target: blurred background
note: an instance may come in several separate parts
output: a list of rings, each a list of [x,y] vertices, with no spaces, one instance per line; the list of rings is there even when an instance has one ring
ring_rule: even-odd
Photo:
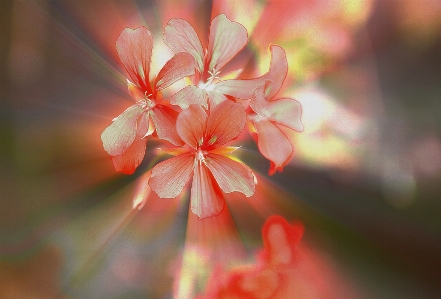
[[[257,250],[262,247],[261,227],[268,215],[277,214],[304,224],[305,233],[300,245],[304,251],[301,274],[307,298],[435,298],[441,296],[441,116],[441,2],[437,0],[336,0],[156,1],[128,0],[124,1],[4,0],[0,6],[0,298],[191,298],[204,291],[207,278],[218,263],[226,267],[252,262]],[[281,45],[287,53],[289,72],[279,96],[296,98],[303,105],[304,133],[293,133],[295,156],[283,172],[267,177],[269,162],[260,155],[252,140],[242,145],[239,157],[256,172],[259,181],[256,195],[250,198],[232,194],[227,197],[228,208],[217,218],[198,220],[188,212],[188,192],[176,199],[159,199],[147,188],[148,170],[163,157],[157,154],[158,141],[149,141],[145,160],[132,177],[117,173],[102,146],[100,135],[113,119],[133,103],[126,89],[125,72],[115,51],[115,40],[125,27],[147,26],[154,36],[153,69],[157,71],[173,55],[162,42],[162,31],[170,18],[184,18],[194,26],[203,44],[207,42],[210,20],[220,13],[244,25],[249,33],[249,44],[234,61],[245,64],[242,76],[257,77],[269,70],[269,43]]]

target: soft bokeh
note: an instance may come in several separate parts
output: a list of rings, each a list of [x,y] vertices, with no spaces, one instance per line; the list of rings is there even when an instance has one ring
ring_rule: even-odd
[[[364,0],[326,0],[166,1],[117,0],[89,1],[13,0],[0,3],[0,105],[0,298],[191,298],[204,293],[208,279],[219,264],[227,271],[256,262],[256,254],[263,246],[261,228],[268,216],[278,214],[289,220],[303,223],[305,231],[299,246],[299,268],[292,271],[303,274],[291,284],[292,289],[308,290],[313,298],[329,298],[320,290],[362,298],[440,298],[441,257],[441,83],[441,2],[434,0]],[[249,198],[239,194],[226,195],[227,208],[217,217],[200,220],[189,211],[189,189],[175,199],[160,199],[147,186],[150,168],[168,156],[157,149],[165,144],[149,139],[145,160],[133,176],[128,176],[115,172],[110,158],[103,149],[100,135],[113,119],[133,103],[126,87],[126,74],[116,52],[115,41],[125,27],[147,26],[154,36],[153,71],[157,72],[173,54],[162,40],[163,27],[171,17],[184,18],[194,26],[202,42],[207,42],[210,20],[220,13],[244,25],[248,32],[249,44],[230,64],[243,67],[241,78],[259,77],[267,71],[270,61],[269,43],[285,48],[290,70],[279,95],[297,99],[303,106],[302,120],[305,130],[301,133],[287,131],[295,141],[295,155],[283,172],[267,177],[269,162],[262,157],[252,140],[238,139],[237,157],[255,171],[258,182],[255,195]]]

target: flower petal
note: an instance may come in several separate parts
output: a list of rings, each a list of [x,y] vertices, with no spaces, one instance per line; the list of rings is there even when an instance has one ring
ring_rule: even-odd
[[[143,159],[145,154],[146,144],[147,138],[136,138],[133,142],[124,153],[123,155],[117,156],[111,156],[114,167],[116,171],[120,171],[126,174],[132,174],[140,164]]]
[[[221,213],[223,209],[224,205],[224,198],[222,192],[216,182],[213,176],[207,168],[203,163],[198,163],[194,170],[193,180],[191,190],[191,209],[193,213],[199,216],[199,218],[205,218],[217,215]]]
[[[255,92],[256,88],[265,84],[265,79],[261,78],[245,80],[228,80],[222,81],[216,84],[213,91],[240,99],[249,99],[253,97]]]
[[[234,152],[240,148],[241,147],[233,146],[224,146],[215,149],[209,152],[221,155],[228,155]]]
[[[189,152],[189,148],[185,146],[181,146],[183,147],[164,148],[158,148],[160,151],[165,153],[169,155],[176,156],[181,155],[185,153]]]
[[[154,125],[152,120],[149,116],[149,113],[145,113],[141,114],[139,118],[138,118],[136,138],[144,138],[150,135],[154,132]]]
[[[145,92],[142,91],[138,86],[127,79],[127,84],[129,93],[131,96],[136,102],[144,99],[145,97]]]
[[[255,94],[250,103],[250,107],[258,114],[263,117],[267,118],[273,121],[297,131],[303,131],[303,125],[301,121],[302,108],[299,102],[293,99],[289,98],[283,98],[272,101],[267,101],[263,92],[263,87],[257,87]]]
[[[189,179],[193,170],[194,160],[194,156],[191,152],[177,156],[173,157],[162,162],[153,167],[151,176],[148,183],[152,190],[156,192],[160,198],[176,198],[182,191]]]
[[[207,165],[220,187],[224,192],[229,193],[236,191],[243,193],[248,197],[254,194],[255,188],[254,176],[251,170],[243,164],[221,155],[211,153],[207,155],[205,160]]]
[[[187,53],[181,52],[173,56],[162,68],[158,74],[156,79],[155,86],[155,90],[161,90],[169,86],[175,82],[185,77],[193,75],[195,72],[194,63],[194,59],[191,55]]]
[[[203,108],[199,105],[190,105],[188,108],[180,113],[177,119],[176,124],[177,131],[181,139],[187,144],[193,148],[197,150],[198,145],[201,145],[203,141],[205,128],[206,127],[207,115]]]
[[[192,104],[197,104],[202,106],[206,109],[208,109],[207,95],[206,91],[194,85],[189,85],[179,91],[172,96],[169,100],[171,104],[175,105],[179,105],[182,109],[186,109]]]
[[[246,45],[248,40],[247,31],[244,26],[236,22],[230,21],[224,14],[220,14],[211,21],[208,49],[208,61],[210,61],[209,70],[215,69],[217,71],[219,70],[229,61]]]
[[[164,31],[164,40],[167,45],[171,48],[174,53],[185,52],[191,54],[194,58],[199,71],[202,72],[203,70],[203,61],[204,55],[202,46],[198,37],[195,31],[191,25],[186,21],[182,19],[171,19],[168,23]]]
[[[264,243],[264,251],[263,256],[268,264],[273,266],[280,265],[288,265],[293,263],[295,259],[296,250],[297,245],[301,239],[304,231],[304,227],[302,223],[298,222],[291,225],[282,217],[278,215],[273,215],[266,220],[262,229],[262,235]]]
[[[140,115],[143,111],[142,107],[139,105],[133,105],[124,111],[123,113],[113,120],[112,124],[105,129],[101,135],[101,139],[103,143],[103,147],[108,154],[112,156],[118,156],[123,155],[130,145],[131,145],[135,138],[137,129],[137,120]]]
[[[265,94],[265,86],[261,86],[257,87],[254,93],[254,95],[251,99],[250,104],[250,106],[254,112],[260,115],[260,116],[268,118],[270,115],[269,111],[266,108],[268,104],[269,101],[266,99]]]
[[[271,56],[271,60],[270,67],[268,73],[263,77],[272,81],[267,87],[265,92],[266,96],[265,95],[266,99],[271,99],[280,89],[283,83],[285,78],[288,71],[288,65],[285,52],[280,46],[274,45],[270,45]]]
[[[268,120],[263,120],[259,121],[253,121],[253,124],[257,132],[257,141],[259,150],[261,154],[274,163],[274,167],[271,168],[269,173],[270,175],[274,174],[276,170],[281,170],[290,160],[294,152],[293,147],[291,143],[287,137],[275,124]]]
[[[231,70],[233,71],[227,71],[222,73],[222,79],[220,80],[228,80],[235,79],[243,72],[243,68],[239,68],[241,69]]]
[[[153,42],[152,36],[149,30],[145,27],[140,27],[136,29],[125,28],[117,39],[116,43],[116,47],[119,57],[131,79],[131,81],[140,87],[144,91],[151,93],[151,89],[149,81],[149,71],[152,52]]]
[[[153,120],[155,127],[156,133],[160,139],[163,139],[168,141],[174,145],[178,146],[183,145],[183,142],[179,136],[176,130],[176,120],[179,113],[171,108],[164,105],[158,104],[154,108],[150,110],[150,114]]]
[[[219,147],[228,142],[238,137],[238,136],[244,129],[246,118],[245,108],[239,103],[235,103],[229,100],[227,100],[222,102],[213,108],[210,113],[207,120],[207,127],[205,135],[206,141],[210,147],[207,150],[213,149]]]
[[[302,108],[299,102],[293,99],[289,98],[282,98],[275,101],[269,102],[267,108],[270,113],[270,119],[280,124],[299,132],[303,130],[303,125],[301,121]]]
[[[220,103],[224,101],[228,100],[228,99],[225,95],[214,90],[207,92],[209,105],[209,109],[211,110]]]

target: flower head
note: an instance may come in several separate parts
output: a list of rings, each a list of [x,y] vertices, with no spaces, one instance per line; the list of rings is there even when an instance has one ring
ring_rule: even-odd
[[[112,158],[116,170],[129,174],[133,173],[144,157],[146,144],[146,136],[151,135],[154,131],[159,138],[166,140],[175,145],[181,145],[182,141],[176,132],[175,124],[178,112],[165,103],[161,102],[160,91],[166,88],[178,80],[194,74],[194,60],[192,56],[186,53],[179,53],[174,56],[165,64],[156,77],[150,83],[150,65],[152,53],[153,41],[150,31],[144,27],[135,29],[125,28],[115,43],[119,57],[129,76],[128,85],[129,91],[136,103],[127,109],[119,116],[113,120],[112,124],[105,129],[101,136],[104,148]]]
[[[226,143],[236,138],[243,131],[246,120],[245,108],[241,104],[225,101],[216,106],[208,115],[200,105],[193,105],[179,114],[176,124],[179,136],[190,148],[179,155],[157,164],[152,170],[152,174],[148,185],[162,198],[173,198],[179,195],[193,174],[191,193],[191,210],[201,218],[217,215],[222,211],[224,204],[222,191],[228,193],[237,191],[249,196],[253,195],[255,187],[254,176],[248,167],[225,156],[233,150],[229,147],[223,147]]]
[[[288,66],[284,50],[280,47],[276,45],[271,45],[270,49],[272,57],[269,72],[262,77],[263,84],[255,90],[255,94],[251,100],[250,105],[253,112],[248,115],[248,119],[255,129],[257,136],[257,142],[259,150],[271,163],[269,174],[274,174],[277,170],[282,171],[284,166],[291,160],[294,152],[292,141],[283,130],[287,129],[294,130],[299,132],[303,130],[303,126],[301,122],[301,106],[299,102],[294,99],[288,98],[275,98],[283,83],[287,72]]]
[[[255,84],[251,86],[249,82],[234,82],[238,80],[231,80],[221,81],[222,68],[247,44],[248,38],[246,29],[240,24],[229,20],[224,14],[220,14],[211,21],[208,48],[204,50],[198,37],[193,27],[186,21],[182,19],[171,19],[168,23],[164,33],[164,39],[167,45],[176,53],[186,52],[190,54],[194,57],[197,71],[194,80],[194,85],[189,85],[171,97],[170,102],[179,106],[184,109],[193,104],[198,104],[207,109],[209,105],[213,107],[217,104],[227,99],[225,91],[216,89],[217,82],[233,81],[234,89],[240,89],[245,98],[251,98],[255,88]]]

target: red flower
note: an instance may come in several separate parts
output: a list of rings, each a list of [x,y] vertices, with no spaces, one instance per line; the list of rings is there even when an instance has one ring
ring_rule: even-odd
[[[294,130],[299,132],[303,130],[303,126],[301,122],[301,114],[302,110],[299,102],[290,98],[281,98],[275,99],[275,96],[280,89],[287,74],[288,66],[284,50],[280,47],[276,45],[270,45],[271,56],[271,62],[269,71],[260,79],[267,84],[259,86],[255,91],[254,97],[251,99],[250,106],[255,113],[248,114],[248,119],[254,127],[257,135],[257,141],[259,150],[266,158],[270,160],[271,165],[268,173],[271,175],[278,171],[282,171],[284,166],[291,160],[294,152],[292,141],[284,132],[286,128]]]
[[[222,89],[221,86],[217,89],[220,79],[219,75],[221,70],[247,43],[248,38],[246,29],[240,24],[229,20],[225,15],[221,14],[214,18],[211,23],[209,37],[208,48],[204,50],[198,37],[193,27],[186,21],[182,19],[171,19],[168,23],[164,33],[164,39],[166,44],[176,53],[184,52],[192,55],[195,59],[197,72],[194,81],[195,85],[191,85],[187,86],[170,98],[170,102],[180,106],[183,110],[192,104],[198,104],[207,109],[209,104],[213,106],[227,99],[228,90],[232,88],[238,91],[243,96],[240,98],[251,98],[257,85],[255,81],[239,80],[230,80],[222,81],[219,83],[227,82],[227,86]]]
[[[117,52],[130,78],[128,84],[129,92],[137,102],[113,120],[112,124],[105,129],[101,136],[104,148],[111,157],[116,170],[129,174],[133,173],[145,155],[146,137],[156,131],[157,136],[170,142],[175,145],[183,144],[176,131],[175,124],[178,112],[160,101],[160,91],[180,79],[194,74],[194,60],[192,56],[186,53],[178,53],[165,64],[151,84],[149,80],[149,74],[153,43],[150,31],[145,26],[134,30],[129,28],[124,29],[116,42]]]
[[[158,164],[153,168],[149,183],[150,187],[162,198],[173,198],[179,195],[193,173],[191,192],[191,211],[201,218],[217,215],[222,211],[224,204],[224,199],[222,191],[228,193],[237,191],[249,196],[253,195],[255,187],[254,176],[248,167],[223,155],[233,152],[230,147],[221,147],[226,143],[236,138],[243,131],[246,120],[245,108],[240,104],[229,101],[225,101],[213,108],[209,116],[200,105],[193,105],[179,114],[176,124],[178,135],[190,148],[183,153]]]
[[[234,268],[229,272],[224,272],[219,268],[216,269],[209,280],[204,294],[196,298],[200,299],[209,298],[211,299],[232,298],[257,299],[294,298],[296,294],[289,294],[288,287],[291,283],[290,270],[295,269],[298,259],[297,245],[303,234],[303,224],[299,223],[290,224],[281,216],[274,215],[267,219],[262,230],[262,235],[264,243],[264,247],[259,256],[259,259],[256,264]]]

